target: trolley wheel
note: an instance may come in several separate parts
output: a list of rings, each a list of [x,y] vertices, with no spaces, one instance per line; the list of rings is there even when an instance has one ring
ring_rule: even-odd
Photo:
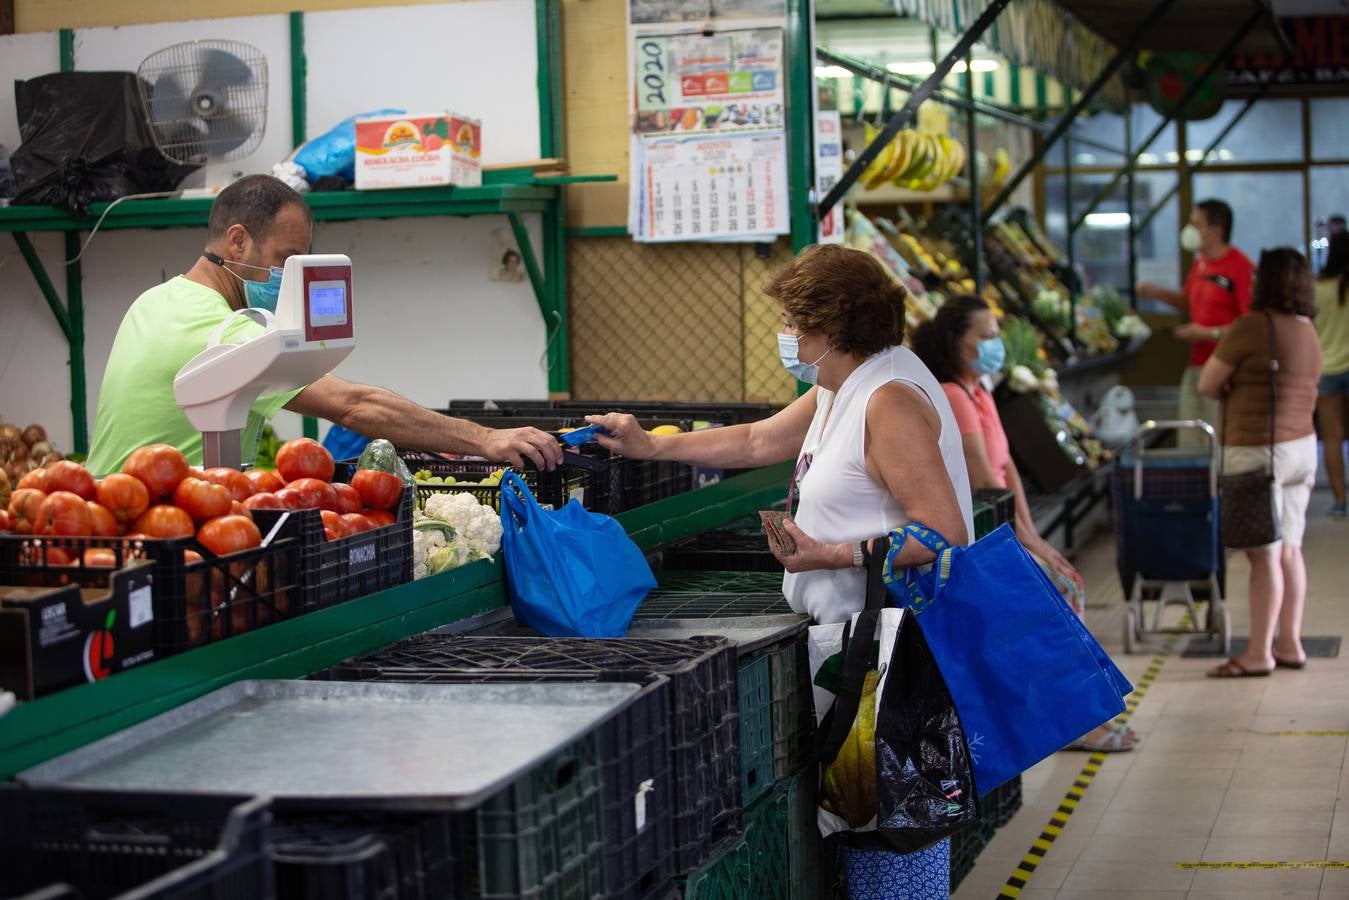
[[[1231,655],[1231,616],[1225,605],[1221,609],[1218,626],[1216,634],[1222,657],[1228,659]]]
[[[1123,647],[1125,654],[1132,654],[1136,652],[1139,643],[1138,626],[1138,612],[1134,607],[1130,606],[1125,610],[1123,636]]]

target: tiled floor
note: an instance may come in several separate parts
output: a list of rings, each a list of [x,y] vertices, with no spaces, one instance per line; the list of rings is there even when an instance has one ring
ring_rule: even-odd
[[[1333,660],[1313,660],[1305,671],[1278,670],[1272,677],[1221,681],[1203,677],[1213,660],[1181,658],[1182,638],[1130,722],[1145,739],[1137,751],[1109,756],[1070,821],[1020,895],[1022,900],[1259,900],[1270,898],[1349,900],[1349,868],[1181,868],[1178,863],[1316,862],[1330,860],[1349,867],[1349,770],[1346,765],[1349,725],[1349,654]],[[999,831],[955,896],[956,900],[992,900],[1051,817],[1088,756],[1062,752],[1024,775],[1025,806],[1009,825]],[[1305,548],[1310,574],[1305,634],[1349,636],[1349,522],[1325,520],[1329,496],[1320,491],[1313,499]],[[1088,583],[1088,625],[1135,683],[1161,646],[1161,639],[1149,637],[1146,652],[1126,657],[1121,650],[1122,602],[1111,535],[1102,535],[1077,560]],[[1228,589],[1235,633],[1246,634],[1246,561],[1233,557]],[[1280,735],[1276,732],[1336,732],[1323,735]]]

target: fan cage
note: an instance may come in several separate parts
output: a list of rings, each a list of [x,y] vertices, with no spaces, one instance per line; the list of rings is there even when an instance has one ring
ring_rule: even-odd
[[[198,40],[171,45],[146,57],[138,71],[143,113],[155,137],[156,146],[165,157],[183,165],[199,165],[211,160],[231,160],[248,156],[256,150],[264,136],[267,116],[268,76],[267,57],[257,48],[244,42],[225,40]]]

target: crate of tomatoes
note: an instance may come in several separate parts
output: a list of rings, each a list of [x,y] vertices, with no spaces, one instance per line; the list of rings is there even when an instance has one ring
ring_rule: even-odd
[[[163,657],[279,621],[301,612],[299,592],[299,521],[288,516],[260,526],[244,502],[255,492],[251,478],[231,469],[194,470],[180,451],[167,445],[151,445],[132,452],[120,472],[98,479],[77,463],[61,460],[26,473],[10,494],[0,529],[0,584],[33,587],[75,586],[108,589],[112,574],[142,559],[152,565],[151,607],[138,615],[138,627],[153,627],[155,656]]]
[[[276,456],[276,472],[263,474],[247,473],[264,489],[244,502],[252,505],[256,520],[273,524],[285,513],[298,519],[300,546],[299,582],[302,611],[325,608],[412,580],[412,525],[415,493],[405,469],[388,441],[374,441],[356,464],[337,464],[329,452],[314,440],[303,438],[283,443]]]

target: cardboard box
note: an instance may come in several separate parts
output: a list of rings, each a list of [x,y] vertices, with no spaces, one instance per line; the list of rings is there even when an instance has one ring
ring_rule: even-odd
[[[23,701],[79,684],[97,680],[155,659],[152,592],[153,564],[142,560],[111,574],[108,590],[84,589],[75,584],[58,587],[0,587],[0,688],[14,692]]]
[[[481,156],[481,121],[453,113],[432,113],[419,115],[369,117],[356,119],[355,187],[359,190],[453,185],[476,186],[482,183]]]

